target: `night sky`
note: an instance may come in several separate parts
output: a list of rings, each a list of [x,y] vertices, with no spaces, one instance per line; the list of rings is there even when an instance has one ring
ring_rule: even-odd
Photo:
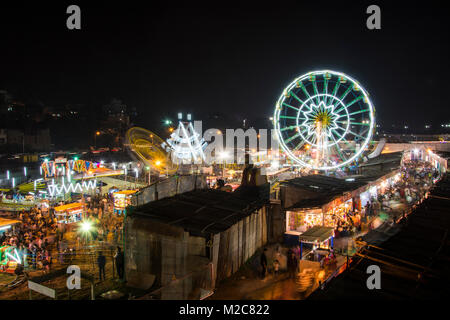
[[[4,0],[0,6],[1,47],[0,87],[23,99],[36,99],[50,106],[62,106],[66,104],[84,104],[100,108],[115,96],[131,107],[136,107],[140,115],[138,123],[150,129],[166,115],[176,117],[177,111],[192,112],[195,118],[201,120],[211,113],[219,112],[235,119],[247,118],[256,123],[258,119],[271,117],[275,103],[283,89],[294,77],[312,70],[327,68],[346,73],[358,80],[370,93],[377,111],[377,120],[383,127],[408,125],[420,127],[432,123],[435,129],[442,123],[450,122],[449,95],[450,86],[448,13],[438,2],[428,1],[419,6],[410,1],[375,2],[357,1],[296,1],[246,2],[246,6],[232,1],[178,4],[172,1],[149,4],[142,1],[83,1],[44,3],[40,1],[6,4]],[[366,28],[366,9],[369,4],[379,4],[382,12],[382,29],[371,31]],[[81,7],[82,27],[80,31],[66,29],[66,7],[74,3]]]

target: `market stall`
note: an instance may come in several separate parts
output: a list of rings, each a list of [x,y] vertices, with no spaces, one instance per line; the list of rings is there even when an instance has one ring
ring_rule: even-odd
[[[21,222],[20,220],[1,218],[0,219],[0,235],[4,232],[10,229],[13,229],[15,225],[20,224]]]
[[[320,254],[321,251],[330,249],[333,247],[334,233],[334,228],[330,227],[314,226],[299,236],[300,246],[300,256],[303,257],[303,252],[304,246],[309,247],[313,255],[317,257],[317,250]]]
[[[287,217],[286,221],[287,225],[286,227],[286,231],[293,231],[302,233],[314,226],[323,224],[323,216],[321,208],[309,208],[307,209],[291,211],[287,211]]]
[[[74,202],[76,203],[72,203],[60,206],[54,208],[55,212],[56,213],[54,213],[57,219],[57,223],[70,224],[80,221],[82,218],[83,208],[83,204],[78,202]]]
[[[114,213],[121,214],[125,213],[125,210],[127,206],[131,204],[131,198],[133,194],[137,192],[136,190],[124,190],[117,192],[113,193],[114,201]]]

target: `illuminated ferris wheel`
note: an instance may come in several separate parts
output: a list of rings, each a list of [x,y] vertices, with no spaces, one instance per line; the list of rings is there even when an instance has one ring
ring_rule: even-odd
[[[367,92],[357,81],[342,73],[328,70],[310,72],[298,77],[285,88],[277,103],[273,118],[274,126],[281,148],[291,160],[302,166],[317,170],[332,170],[354,164],[366,149],[371,139],[375,126],[375,110]]]

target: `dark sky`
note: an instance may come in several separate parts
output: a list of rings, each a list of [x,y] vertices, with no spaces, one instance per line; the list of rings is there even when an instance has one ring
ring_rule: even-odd
[[[22,98],[36,98],[51,106],[79,103],[100,107],[114,97],[122,99],[127,105],[136,107],[141,115],[140,119],[149,129],[166,114],[174,116],[180,111],[191,111],[196,119],[201,119],[209,112],[221,112],[237,118],[270,117],[277,99],[285,86],[295,77],[311,70],[327,68],[349,74],[358,80],[370,93],[377,111],[378,122],[386,126],[391,124],[417,126],[432,123],[435,127],[450,121],[449,96],[449,37],[448,14],[441,2],[427,1],[417,5],[410,1],[287,1],[255,2],[211,1],[203,3],[188,1],[184,4],[168,1],[150,4],[146,1],[90,1],[25,2],[16,1],[12,4],[0,3],[0,38],[2,42],[0,54],[0,89],[5,89]],[[82,12],[82,31],[68,30],[66,26],[66,7],[71,4],[79,4]],[[379,4],[382,12],[382,30],[371,31],[366,28],[366,9],[369,4]]]

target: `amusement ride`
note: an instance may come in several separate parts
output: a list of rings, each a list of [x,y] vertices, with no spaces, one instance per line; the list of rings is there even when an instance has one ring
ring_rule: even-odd
[[[375,127],[375,110],[367,92],[357,81],[344,73],[328,70],[310,72],[296,78],[284,89],[276,104],[273,119],[273,123],[280,146],[285,153],[295,164],[314,170],[329,171],[357,164],[369,146]]]

